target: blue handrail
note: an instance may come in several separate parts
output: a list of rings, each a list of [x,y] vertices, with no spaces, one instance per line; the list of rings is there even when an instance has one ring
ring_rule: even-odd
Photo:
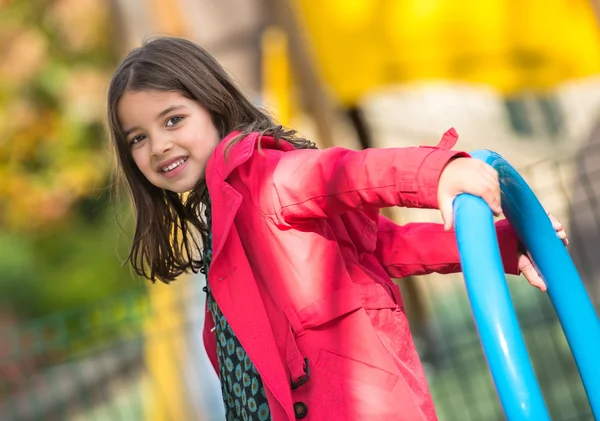
[[[492,212],[482,199],[464,193],[454,201],[456,234],[466,286],[479,335],[498,394],[508,420],[512,421],[529,420],[541,421],[550,419],[528,355],[508,289],[498,247]],[[521,242],[529,252],[547,285],[549,296],[558,316],[581,376],[595,419],[600,420],[600,322],[579,275],[566,249],[557,235],[545,211],[527,184],[514,168],[498,154],[485,150],[477,150],[470,155],[489,164],[498,171],[500,179],[503,211]]]

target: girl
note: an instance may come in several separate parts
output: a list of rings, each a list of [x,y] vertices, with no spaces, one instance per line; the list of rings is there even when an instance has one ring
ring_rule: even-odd
[[[168,282],[187,271],[207,273],[207,316],[204,333],[205,346],[220,380],[228,420],[397,420],[412,421],[437,419],[426,381],[409,329],[399,289],[390,279],[434,272],[447,273],[460,271],[458,251],[452,231],[452,201],[458,194],[469,193],[482,197],[496,214],[501,213],[498,175],[490,166],[451,149],[458,137],[451,129],[438,146],[354,151],[338,148],[319,150],[311,142],[275,124],[269,116],[245,99],[216,61],[197,45],[183,39],[159,38],[131,52],[117,69],[109,88],[108,115],[112,141],[135,207],[137,226],[128,260],[140,276]],[[526,257],[518,252],[518,243],[506,220],[496,225],[506,273],[524,273],[531,284],[546,288]],[[401,227],[379,215],[379,208],[394,206],[440,208],[445,224],[411,224]],[[554,223],[561,238],[566,238],[561,226]]]

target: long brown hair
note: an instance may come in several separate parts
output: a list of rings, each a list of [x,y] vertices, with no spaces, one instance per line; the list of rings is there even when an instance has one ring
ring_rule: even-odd
[[[117,69],[110,83],[108,94],[108,125],[118,165],[116,185],[126,185],[135,211],[136,223],[133,241],[126,261],[132,265],[136,273],[153,281],[157,279],[167,283],[186,271],[198,272],[203,266],[198,238],[202,238],[202,244],[207,244],[209,228],[200,216],[202,209],[209,207],[209,196],[203,176],[185,199],[182,195],[161,189],[151,184],[136,166],[117,116],[118,102],[126,91],[160,90],[178,92],[190,99],[197,101],[208,110],[221,138],[234,131],[241,132],[230,143],[236,143],[252,131],[287,141],[299,149],[315,148],[314,143],[300,137],[292,130],[286,130],[275,122],[268,114],[250,102],[234,84],[221,66],[204,49],[185,39],[163,37],[151,40],[130,52]]]

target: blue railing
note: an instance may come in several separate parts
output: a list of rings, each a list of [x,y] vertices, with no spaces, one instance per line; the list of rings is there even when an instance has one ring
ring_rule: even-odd
[[[492,212],[482,199],[469,195],[461,195],[454,202],[456,232],[466,286],[479,336],[502,405],[509,421],[532,420],[536,421],[551,420],[528,355],[508,288],[498,247]],[[580,277],[566,248],[558,237],[543,207],[527,184],[514,168],[498,154],[484,149],[471,153],[473,157],[486,162],[497,170],[500,178],[503,212],[534,261],[547,286],[547,292],[554,307],[576,362],[595,419],[600,420],[600,322]]]

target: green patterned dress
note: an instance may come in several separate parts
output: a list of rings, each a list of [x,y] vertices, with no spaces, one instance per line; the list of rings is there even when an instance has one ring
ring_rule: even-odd
[[[271,416],[262,380],[256,368],[245,351],[220,310],[206,282],[207,304],[213,318],[217,340],[217,352],[220,376],[220,380],[227,421],[247,420],[254,421],[271,421]],[[207,274],[212,258],[212,233],[209,233],[209,241],[203,251],[203,258],[204,264],[203,273]],[[211,214],[209,206],[206,212],[208,227],[211,228]]]

